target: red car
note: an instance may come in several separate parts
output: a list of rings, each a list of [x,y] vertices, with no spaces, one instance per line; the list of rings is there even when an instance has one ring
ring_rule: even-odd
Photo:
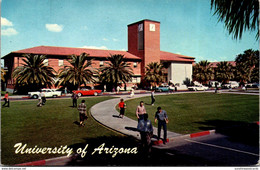
[[[79,95],[77,96],[91,95],[97,96],[98,95],[102,93],[102,90],[95,90],[84,89],[80,90],[74,90],[73,92],[77,94]]]

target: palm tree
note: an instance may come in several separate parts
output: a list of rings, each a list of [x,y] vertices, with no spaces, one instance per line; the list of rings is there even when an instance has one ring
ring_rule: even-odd
[[[118,85],[119,82],[123,82],[125,84],[127,82],[132,80],[133,72],[132,68],[130,67],[130,63],[127,63],[124,59],[124,55],[119,54],[115,54],[115,55],[110,54],[109,58],[108,56],[107,58],[108,62],[104,62],[106,63],[101,67],[99,69],[100,74],[99,77],[100,82],[104,83],[102,84],[107,84],[116,89]]]
[[[219,22],[220,21],[224,21],[225,27],[229,30],[229,34],[233,34],[233,36],[236,40],[239,36],[239,39],[241,39],[243,31],[248,30],[253,31],[257,29],[258,31],[256,35],[256,39],[259,39],[258,20],[259,4],[258,0],[211,0],[211,11],[214,7],[215,10],[214,15],[218,15]]]
[[[83,53],[78,56],[74,55],[72,55],[66,60],[68,61],[70,65],[60,69],[59,72],[58,77],[57,75],[58,80],[56,84],[56,86],[62,86],[66,87],[68,86],[72,86],[75,88],[80,89],[80,87],[83,83],[86,87],[87,84],[95,81],[93,77],[94,75],[94,71],[93,71],[87,67],[91,66],[91,61],[89,60],[90,61],[87,60],[88,54],[84,53]]]
[[[229,63],[226,61],[222,61],[224,62],[221,62],[217,64],[217,68],[215,70],[215,79],[220,82],[225,83],[226,83],[230,80],[234,78],[234,73],[233,66]]]
[[[158,63],[159,62],[153,62],[149,63],[146,67],[146,72],[144,78],[145,81],[151,84],[153,84],[153,85],[162,83],[164,79],[163,74],[163,65]]]
[[[206,59],[205,61],[201,61],[194,66],[193,67],[193,80],[195,80],[203,84],[204,84],[208,83],[206,82],[213,79],[214,78],[213,69],[211,68],[211,64]]]
[[[47,58],[43,55],[39,55],[25,54],[23,59],[21,60],[25,63],[21,65],[23,66],[19,66],[15,68],[12,75],[15,80],[17,89],[24,88],[21,90],[38,90],[41,88],[47,87],[51,88],[54,83],[55,74],[55,70],[51,67],[45,65],[44,60]]]
[[[5,81],[5,77],[4,77],[6,73],[4,69],[2,67],[1,69],[1,81],[5,82],[3,81]]]
[[[253,70],[251,76],[251,82],[259,82],[259,65],[257,64]]]
[[[236,61],[237,75],[237,79],[240,79],[241,82],[245,82],[247,81],[251,82],[251,77],[253,72],[256,67],[258,67],[259,61],[259,51],[257,50],[255,51],[251,49],[244,51],[244,53],[237,56],[235,60]]]

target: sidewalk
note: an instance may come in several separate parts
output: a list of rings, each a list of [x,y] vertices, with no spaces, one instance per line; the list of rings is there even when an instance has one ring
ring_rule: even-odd
[[[120,98],[123,98],[125,100],[147,96],[150,96],[150,94],[137,94],[139,95],[135,95],[135,97],[131,98],[129,98],[129,96],[122,95],[118,96],[119,98],[104,101],[93,106],[90,111],[95,120],[104,125],[114,130],[124,134],[132,136],[138,139],[141,139],[138,131],[136,130],[137,126],[137,120],[133,120],[125,116],[122,120],[122,118],[118,118],[119,113],[116,109],[116,105],[119,103]],[[174,137],[181,136],[181,134],[176,133],[168,131],[167,132],[167,138],[169,138],[169,139]],[[154,127],[154,134],[157,135],[157,129],[158,128]]]

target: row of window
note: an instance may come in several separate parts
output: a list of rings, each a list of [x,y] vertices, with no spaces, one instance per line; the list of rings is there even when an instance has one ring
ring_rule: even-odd
[[[58,62],[58,66],[63,66],[64,64],[64,60],[63,59],[59,59]],[[44,61],[44,65],[47,66],[48,66],[48,59],[45,59]],[[133,65],[134,68],[138,67],[137,66],[137,62],[134,62]],[[103,66],[104,65],[104,61],[100,61],[100,64],[98,65]]]
[[[64,60],[60,59],[58,61],[58,66],[63,66],[64,64]],[[48,59],[45,59],[43,63],[44,63],[45,66],[48,66],[49,63]]]

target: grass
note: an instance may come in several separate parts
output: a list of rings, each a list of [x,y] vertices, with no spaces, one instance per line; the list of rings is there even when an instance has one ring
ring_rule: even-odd
[[[6,93],[6,91],[1,91],[1,96],[4,96]],[[13,96],[13,94],[12,93],[8,93],[9,96]]]
[[[259,96],[246,95],[230,94],[199,93],[194,93],[190,94],[186,94],[166,95],[156,96],[156,101],[154,106],[149,105],[147,104],[145,105],[149,118],[153,122],[157,106],[161,106],[167,112],[169,119],[168,130],[182,134],[188,134],[198,132],[203,130],[214,129],[218,126],[229,124],[252,123],[259,120]],[[135,111],[136,107],[140,101],[144,101],[144,103],[151,103],[151,98],[149,97],[140,98],[126,101],[127,107],[125,115],[136,120]],[[153,123],[155,127],[156,125]]]
[[[50,154],[40,155],[42,154],[34,155],[27,155],[15,154],[14,144],[22,142],[21,143],[29,145],[27,147],[33,147],[36,145],[40,147],[50,147],[70,146],[81,143],[85,143],[89,140],[96,143],[101,144],[102,140],[98,142],[93,139],[117,138],[121,138],[122,136],[107,129],[100,125],[91,118],[87,119],[85,128],[80,127],[73,122],[79,121],[79,114],[76,108],[69,107],[72,105],[71,99],[49,100],[47,99],[46,105],[42,107],[36,107],[38,100],[22,101],[11,101],[10,108],[4,107],[1,111],[1,145],[2,151],[1,160],[2,164],[9,165],[45,159],[65,155],[54,155]],[[108,99],[112,97],[94,97],[92,98],[85,98],[88,110],[95,104]]]
[[[43,155],[29,154],[25,155],[15,154],[14,145],[20,142],[34,148],[35,144],[39,147],[58,147],[66,145],[75,149],[89,144],[90,151],[104,143],[109,147],[113,146],[129,148],[138,146],[138,142],[132,138],[123,136],[107,129],[95,122],[90,116],[84,129],[75,124],[79,117],[77,109],[70,107],[72,103],[71,99],[51,100],[47,99],[47,104],[40,108],[36,106],[38,100],[20,101],[10,101],[11,108],[2,108],[1,113],[1,163],[7,165],[11,165],[50,158],[65,155],[59,155],[47,154]],[[167,111],[170,121],[168,125],[168,129],[175,132],[184,134],[196,132],[206,129],[213,129],[218,125],[224,122],[233,123],[250,122],[258,121],[259,114],[259,96],[228,94],[198,93],[182,94],[156,96],[156,101],[155,106],[145,105],[150,118],[152,120],[157,107],[160,106]],[[112,159],[110,155],[98,155],[92,156],[89,151],[81,165],[101,166],[106,165],[153,165],[151,160],[141,164],[142,155],[121,155]],[[146,104],[151,102],[150,96],[127,101],[126,117],[127,116],[136,120],[135,113],[136,107],[142,99]],[[87,104],[88,110],[95,104],[105,100],[111,99],[111,97],[93,97],[89,98],[85,98]],[[169,160],[173,158],[159,160],[158,154],[155,152],[153,157],[155,165],[164,164],[170,165]],[[70,165],[79,165],[72,162]]]

